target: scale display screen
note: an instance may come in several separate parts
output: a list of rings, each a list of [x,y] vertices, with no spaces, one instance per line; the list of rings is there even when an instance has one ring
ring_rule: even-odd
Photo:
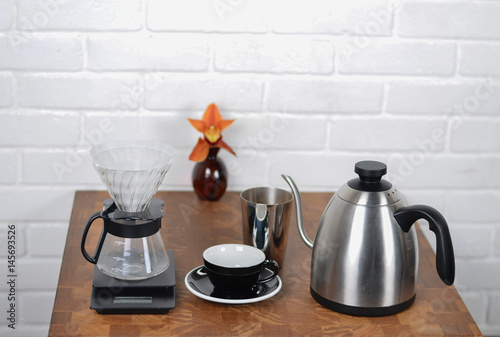
[[[152,297],[150,296],[118,296],[113,299],[113,303],[116,304],[148,304],[152,303]]]

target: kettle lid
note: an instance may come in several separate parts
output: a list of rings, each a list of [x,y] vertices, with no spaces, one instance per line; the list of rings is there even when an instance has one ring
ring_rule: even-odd
[[[385,205],[397,202],[402,198],[396,189],[394,189],[391,183],[381,178],[387,173],[387,166],[383,163],[376,161],[361,161],[356,163],[354,171],[360,176],[349,181],[344,186],[340,188],[337,194],[340,198],[348,202],[361,205]]]
[[[359,175],[359,178],[352,179],[347,184],[352,188],[359,191],[376,192],[385,191],[389,190],[392,186],[392,184],[385,180],[380,179],[387,173],[387,166],[383,163],[376,161],[361,161],[356,163],[354,171]]]

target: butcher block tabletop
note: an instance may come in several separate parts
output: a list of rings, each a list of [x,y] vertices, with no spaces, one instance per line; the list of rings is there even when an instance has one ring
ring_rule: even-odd
[[[88,217],[93,213],[102,209],[102,202],[110,197],[105,191],[76,191],[50,326],[49,336],[233,336],[239,335],[268,336],[339,335],[360,336],[481,336],[481,333],[455,288],[445,286],[436,273],[434,252],[418,227],[420,255],[417,297],[414,304],[407,310],[392,316],[380,317],[355,317],[338,313],[323,307],[312,298],[309,291],[311,251],[301,240],[294,221],[290,224],[287,253],[279,274],[283,284],[282,289],[274,296],[261,302],[239,305],[229,305],[210,302],[195,296],[189,292],[184,283],[184,278],[189,271],[203,264],[202,254],[205,249],[213,245],[224,243],[242,243],[241,207],[239,193],[229,191],[217,202],[199,201],[193,192],[158,192],[155,197],[165,202],[161,231],[166,249],[173,250],[175,265],[175,307],[166,314],[120,315],[102,315],[89,308],[94,265],[86,261],[80,251],[82,233]],[[323,211],[331,197],[332,193],[302,193],[305,226],[309,236],[313,237]],[[87,240],[95,244],[100,234],[101,226],[96,224],[91,229]]]

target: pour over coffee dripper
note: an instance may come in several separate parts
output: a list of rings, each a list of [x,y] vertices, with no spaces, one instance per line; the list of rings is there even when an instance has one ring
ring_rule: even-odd
[[[96,264],[100,271],[114,278],[126,280],[137,280],[148,279],[161,273],[167,269],[170,262],[159,231],[162,215],[164,202],[153,197],[172,163],[174,150],[168,145],[156,142],[142,141],[117,141],[95,146],[90,151],[95,169],[99,174],[112,199],[104,201],[103,211],[94,213],[88,220],[82,237],[81,250],[84,257],[90,262]],[[90,257],[85,248],[85,243],[88,232],[93,221],[99,218],[103,219],[104,225],[94,255]]]
[[[156,142],[144,141],[116,141],[103,144],[93,147],[90,151],[95,169],[99,174],[109,193],[119,210],[132,213],[145,211],[172,164],[174,149],[166,144]]]

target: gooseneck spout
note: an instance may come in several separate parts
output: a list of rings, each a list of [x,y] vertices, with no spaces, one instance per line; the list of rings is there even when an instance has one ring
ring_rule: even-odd
[[[291,177],[287,175],[282,174],[283,179],[285,180],[290,187],[294,196],[296,212],[298,230],[301,237],[304,242],[309,248],[313,248],[313,242],[308,236],[304,229],[303,219],[302,212],[302,203],[300,194],[296,185]]]

